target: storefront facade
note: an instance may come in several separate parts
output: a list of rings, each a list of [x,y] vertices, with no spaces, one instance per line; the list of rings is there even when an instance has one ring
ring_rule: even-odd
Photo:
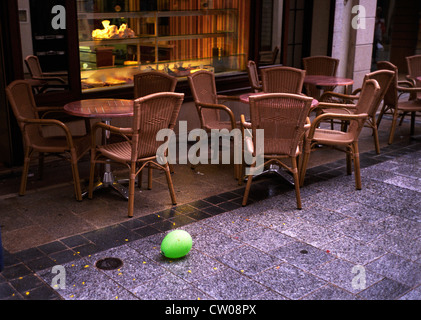
[[[249,90],[246,66],[248,60],[259,62],[259,52],[281,48],[276,63],[294,67],[302,68],[302,57],[314,55],[328,55],[341,59],[338,75],[354,78],[357,86],[365,73],[372,69],[373,36],[376,19],[377,1],[363,0],[158,0],[151,1],[122,0],[9,0],[1,2],[1,57],[2,69],[0,80],[0,145],[1,149],[0,162],[7,166],[15,166],[20,164],[22,157],[20,133],[4,95],[4,86],[16,79],[30,78],[23,58],[36,54],[44,71],[66,71],[66,90],[37,95],[37,103],[44,105],[63,105],[69,101],[99,97],[133,97],[133,74],[146,70],[158,70],[178,77],[177,91],[186,93],[186,105],[192,100],[185,76],[198,70],[215,71],[218,91],[230,94],[236,94]],[[387,13],[390,21],[399,2],[383,0],[378,3],[388,8]],[[196,116],[194,108],[187,106],[181,115],[187,118]],[[416,52],[416,44],[406,52]]]

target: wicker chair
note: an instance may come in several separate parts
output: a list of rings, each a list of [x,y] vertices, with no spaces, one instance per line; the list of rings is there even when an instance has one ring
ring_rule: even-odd
[[[317,75],[336,76],[337,69],[339,64],[339,60],[337,59],[326,56],[313,56],[309,57],[303,58],[303,67],[307,75]],[[307,84],[306,83],[305,88],[308,96],[311,96],[317,99],[319,98],[321,93],[321,89],[313,85]],[[326,87],[322,89],[325,91],[333,91],[335,87]]]
[[[258,70],[255,62],[250,60],[247,65],[248,76],[252,91],[252,92],[257,93],[262,91],[262,84],[259,78]]]
[[[43,168],[44,153],[60,154],[64,154],[71,163],[74,185],[75,196],[78,201],[82,201],[82,195],[78,167],[78,161],[85,153],[89,151],[90,143],[89,135],[81,136],[73,136],[67,126],[61,121],[54,119],[41,119],[38,114],[30,83],[24,80],[16,80],[9,85],[6,89],[7,96],[22,133],[25,153],[24,158],[24,163],[20,187],[19,195],[24,195],[26,190],[27,177],[31,158],[35,152],[39,152],[39,170],[40,176],[42,176]],[[42,127],[52,126],[63,132],[63,136],[55,136],[45,137],[42,132]]]
[[[340,151],[346,152],[347,156],[347,173],[351,175],[351,158],[354,162],[354,171],[356,183],[356,189],[361,190],[360,164],[359,157],[358,139],[365,122],[369,117],[368,113],[374,106],[380,93],[380,88],[376,80],[366,80],[363,85],[354,113],[350,114],[325,113],[320,115],[313,120],[304,142],[304,150],[300,173],[300,185],[303,186],[310,153],[315,145],[323,145],[328,146]],[[318,128],[320,123],[329,119],[336,119],[342,121],[351,121],[347,131],[327,130]],[[343,105],[338,107],[343,108]]]
[[[415,87],[417,83],[416,78],[420,76],[421,76],[421,55],[413,55],[415,56],[410,56],[406,57],[408,71],[408,75],[406,75],[406,79],[412,82]],[[421,93],[417,96],[420,97]]]
[[[242,114],[241,121],[242,127],[251,131],[252,138],[246,137],[245,145],[248,149],[247,152],[251,153],[254,157],[258,156],[256,152],[259,148],[256,134],[258,129],[264,130],[264,164],[258,169],[262,169],[271,164],[275,164],[288,170],[293,173],[297,204],[297,208],[301,210],[301,199],[300,195],[297,159],[301,152],[299,147],[302,143],[307,118],[312,102],[312,98],[294,94],[276,93],[250,97],[250,103],[251,123],[247,123]],[[247,203],[253,177],[253,171],[250,170],[242,204],[244,207]],[[292,161],[290,167],[282,161],[285,159]],[[256,162],[250,166],[256,168]]]
[[[136,99],[151,94],[161,92],[174,92],[177,84],[177,78],[167,74],[161,72],[155,71],[149,71],[140,73],[134,75],[134,98]]]
[[[392,145],[399,115],[399,112],[402,112],[402,119],[400,123],[401,125],[404,115],[411,112],[411,120],[410,135],[414,135],[415,129],[415,120],[416,112],[421,112],[421,101],[417,99],[412,99],[419,93],[421,93],[421,87],[413,87],[411,82],[407,81],[398,81],[398,67],[387,61],[382,61],[377,63],[378,69],[392,70],[395,74],[394,78],[384,98],[384,103],[378,118],[377,121],[377,126],[379,126],[384,114],[389,113],[392,115],[392,123],[388,143]],[[410,93],[410,101],[399,101],[399,98],[402,93]]]
[[[90,180],[89,185],[89,198],[93,197],[93,190],[95,166],[98,163],[104,163],[108,158],[112,161],[124,164],[130,169],[129,184],[128,217],[133,217],[134,203],[134,189],[136,176],[146,167],[151,167],[165,171],[172,202],[172,204],[176,205],[176,200],[168,163],[160,164],[157,159],[157,153],[158,149],[162,143],[156,140],[157,133],[162,129],[173,129],[175,125],[185,94],[179,93],[163,92],[149,95],[135,100],[134,105],[134,112],[132,128],[120,128],[108,125],[100,122],[95,124],[92,129],[91,154]],[[113,134],[117,134],[124,137],[126,141],[103,145],[97,145],[95,132],[99,129],[107,130]]]
[[[188,80],[198,114],[202,129],[209,133],[213,129],[221,130],[226,128],[230,131],[237,127],[237,123],[234,115],[231,109],[225,105],[218,103],[221,101],[225,101],[229,100],[234,101],[239,101],[239,98],[234,96],[218,95],[216,89],[215,77],[214,73],[207,71],[199,71],[188,76]],[[234,175],[237,180],[239,177],[239,166],[234,164]],[[225,121],[221,119],[221,111],[225,113],[228,117],[229,121]]]
[[[277,45],[273,50],[274,51],[260,51],[259,54],[259,66],[275,65],[280,49]]]
[[[377,70],[366,75],[363,82],[370,79],[373,79],[377,81],[380,87],[380,93],[375,103],[373,104],[372,109],[367,112],[369,117],[364,126],[370,127],[373,131],[373,135],[376,153],[380,155],[380,147],[378,135],[378,131],[376,117],[377,112],[393,80],[395,73],[389,70]],[[353,104],[359,99],[359,93],[361,92],[361,88],[357,89],[350,95],[332,92],[326,92],[321,96],[319,105],[323,108],[323,113],[331,113],[352,114],[355,109],[355,105],[348,105]],[[335,109],[329,109],[329,103],[324,103],[325,100],[331,103],[334,101],[338,101],[340,105],[335,105]],[[346,108],[342,109],[338,109],[342,103],[348,104]]]
[[[262,84],[263,92],[268,93],[284,93],[301,94],[303,88],[304,78],[306,74],[306,71],[299,69],[294,68],[281,66],[282,67],[272,67],[266,68],[261,70],[262,74]]]
[[[148,71],[140,73],[134,75],[134,98],[136,99],[151,94],[161,92],[175,92],[176,87],[177,83],[177,78],[162,72],[156,71]],[[148,189],[152,189],[152,170],[148,170]],[[141,188],[141,180],[142,175],[141,172],[138,176],[138,184]],[[171,163],[170,168],[171,173],[175,172]]]
[[[25,58],[25,63],[30,73],[32,79],[35,80],[38,85],[34,86],[38,93],[42,93],[51,88],[65,89],[68,87],[66,81],[61,76],[67,76],[67,73],[59,72],[55,72],[47,73],[43,72],[39,62],[38,56],[30,55]]]

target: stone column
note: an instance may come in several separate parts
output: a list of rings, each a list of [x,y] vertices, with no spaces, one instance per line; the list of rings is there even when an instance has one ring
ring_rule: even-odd
[[[365,75],[371,71],[371,62],[377,1],[369,0],[336,0],[334,32],[332,54],[333,57],[340,59],[340,64],[338,70],[338,76],[346,77],[354,79],[354,88],[360,88]]]

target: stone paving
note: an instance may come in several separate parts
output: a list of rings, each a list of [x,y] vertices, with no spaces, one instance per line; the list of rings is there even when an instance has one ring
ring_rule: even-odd
[[[421,172],[420,165],[421,143],[412,141],[405,145],[384,147],[379,157],[372,152],[362,155],[362,191],[355,190],[354,176],[344,175],[344,160],[329,166],[327,178],[318,180],[322,166],[309,170],[306,184],[301,190],[303,210],[295,210],[295,195],[293,189],[283,183],[268,182],[279,179],[264,180],[253,185],[254,202],[245,207],[240,207],[243,188],[169,210],[132,220],[97,231],[93,231],[13,254],[6,254],[6,269],[0,276],[0,299],[130,300],[323,300],[421,300]],[[160,242],[175,226],[189,232],[193,239],[193,248],[185,258],[170,261],[160,254]],[[118,258],[124,263],[116,270],[100,270],[95,265],[97,261],[108,257]],[[59,272],[51,269],[58,264],[63,265],[66,274],[65,288],[51,289]],[[268,188],[275,192],[271,194],[264,193]]]

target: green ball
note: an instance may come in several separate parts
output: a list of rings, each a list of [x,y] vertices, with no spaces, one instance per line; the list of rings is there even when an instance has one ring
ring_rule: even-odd
[[[164,256],[168,258],[175,259],[183,257],[188,254],[192,247],[192,239],[189,233],[183,230],[176,230],[167,234],[163,240],[161,244],[161,252]]]

